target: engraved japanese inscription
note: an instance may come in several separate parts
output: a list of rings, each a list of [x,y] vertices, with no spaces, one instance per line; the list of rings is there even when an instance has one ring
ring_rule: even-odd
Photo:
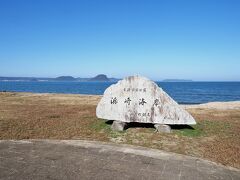
[[[125,122],[139,122],[143,123],[166,124],[196,124],[194,118],[185,110],[181,107],[165,92],[156,84],[148,79],[144,77],[138,76],[131,76],[122,80],[106,89],[102,98],[97,107],[96,112],[97,117],[103,119],[120,121]]]

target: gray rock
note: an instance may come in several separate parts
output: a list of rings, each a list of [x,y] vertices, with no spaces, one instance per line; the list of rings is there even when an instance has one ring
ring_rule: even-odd
[[[159,124],[154,124],[154,126],[158,132],[170,133],[171,131],[171,127],[169,125]]]
[[[126,123],[125,122],[117,121],[113,121],[113,123],[111,127],[112,130],[117,131],[123,131],[126,125]]]
[[[122,80],[106,89],[102,98],[97,107],[96,112],[97,117],[103,119],[110,120],[114,120],[124,122],[138,122],[142,123],[165,124],[196,124],[194,118],[185,110],[181,107],[165,92],[156,84],[146,78],[138,76],[131,76]]]

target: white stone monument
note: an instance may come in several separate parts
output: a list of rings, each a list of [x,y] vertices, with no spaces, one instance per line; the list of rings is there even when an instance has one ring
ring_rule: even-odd
[[[122,80],[106,89],[102,98],[97,107],[96,112],[97,117],[103,119],[110,120],[114,120],[112,127],[115,130],[123,130],[125,125],[130,122],[149,123],[153,123],[157,130],[166,132],[170,132],[171,129],[169,125],[184,124],[192,125],[196,123],[193,117],[185,110],[181,107],[165,92],[156,84],[148,79],[144,77],[138,76],[131,76]]]

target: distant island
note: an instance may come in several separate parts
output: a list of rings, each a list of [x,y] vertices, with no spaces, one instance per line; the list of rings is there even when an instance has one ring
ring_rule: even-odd
[[[34,82],[39,81],[72,81],[89,82],[87,81],[96,82],[115,82],[121,79],[113,78],[108,78],[107,75],[103,74],[100,74],[96,76],[91,78],[81,78],[79,77],[75,78],[71,76],[61,76],[54,78],[46,78],[28,77],[0,77],[0,81],[30,81]]]
[[[161,81],[165,82],[193,82],[193,80],[183,79],[166,79]]]
[[[55,80],[60,81],[75,81],[76,79],[74,77],[70,76],[62,76],[55,78]]]
[[[89,81],[110,81],[110,80],[106,75],[102,74],[96,76],[95,77],[90,79]]]

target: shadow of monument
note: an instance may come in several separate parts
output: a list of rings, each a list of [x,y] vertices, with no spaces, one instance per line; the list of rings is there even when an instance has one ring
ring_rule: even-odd
[[[129,122],[131,123],[127,123],[124,129],[125,130],[126,130],[130,128],[150,128],[155,129],[154,124],[150,123],[145,123],[133,122]],[[186,129],[195,130],[192,126],[188,125],[168,125],[170,126],[172,130],[181,130]],[[104,123],[107,123],[105,124],[112,125],[113,121],[114,120],[109,120]]]
[[[154,130],[154,124],[150,123],[142,123],[134,122],[130,122],[129,124],[128,122],[125,129],[134,128],[153,128]]]
[[[114,120],[108,120],[104,122],[107,123],[105,124],[112,125],[113,121]]]
[[[191,126],[189,125],[170,125],[171,129],[176,130],[189,129],[193,130],[195,129]]]
[[[150,123],[146,123],[132,122],[128,122],[130,123],[126,123],[126,125],[124,129],[125,130],[129,129],[130,128],[153,128],[154,130],[154,124]],[[112,125],[113,121],[114,120],[109,120],[105,122],[106,124],[111,125]]]

